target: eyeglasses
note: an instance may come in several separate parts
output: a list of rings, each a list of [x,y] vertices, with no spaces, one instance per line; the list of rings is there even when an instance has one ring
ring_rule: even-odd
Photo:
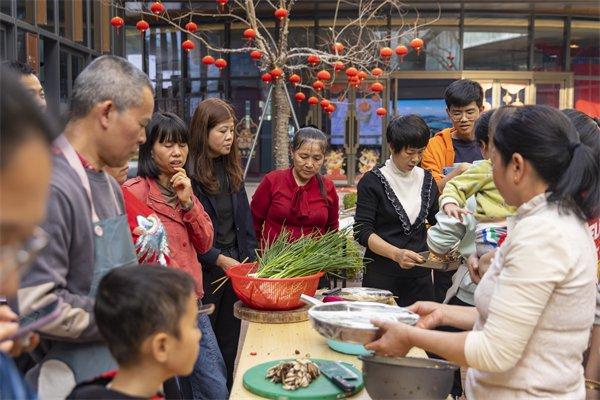
[[[35,259],[39,254],[49,243],[49,235],[42,229],[37,226],[31,236],[22,244],[6,245],[0,246],[0,266],[2,266],[1,271],[3,275],[11,272],[15,270],[19,270],[27,268]]]
[[[477,110],[469,109],[471,110],[461,111],[456,110],[452,111],[449,111],[450,118],[454,121],[456,122],[460,121],[465,115],[466,119],[472,121],[476,119],[479,114],[478,114]]]

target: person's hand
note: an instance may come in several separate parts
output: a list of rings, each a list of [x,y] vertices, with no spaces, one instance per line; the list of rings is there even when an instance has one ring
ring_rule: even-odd
[[[394,261],[398,263],[401,268],[405,269],[409,269],[414,267],[415,265],[424,263],[425,261],[423,257],[417,253],[413,251],[405,249],[397,249],[394,257]]]
[[[372,324],[379,328],[380,337],[376,341],[366,344],[365,347],[367,350],[371,350],[380,355],[396,357],[402,357],[406,355],[413,346],[410,343],[408,335],[409,329],[415,329],[401,322],[394,322],[373,320]]]
[[[232,267],[240,264],[240,262],[230,257],[220,254],[217,259],[216,263],[218,267],[222,268],[224,271]]]
[[[456,167],[455,171],[457,171],[456,177],[457,176],[467,171],[472,165],[468,163],[461,163]]]
[[[429,301],[419,301],[406,308],[409,310],[419,315],[420,319],[415,326],[424,329],[434,329],[439,326],[444,325],[445,305],[440,303]]]
[[[12,348],[8,354],[13,357],[17,357],[24,353],[28,353],[34,350],[38,346],[40,342],[40,338],[39,334],[35,333],[31,333],[26,336],[17,340],[15,340]]]
[[[183,168],[174,168],[177,172],[172,176],[170,181],[171,185],[175,190],[179,201],[184,208],[189,209],[193,206],[192,195],[193,194],[192,190],[191,181]]]
[[[7,340],[10,336],[16,333],[18,329],[18,317],[8,306],[4,305],[5,306],[0,306],[0,351],[8,353],[13,349],[14,344],[14,340]]]
[[[460,207],[456,204],[452,203],[448,203],[443,206],[443,210],[446,215],[453,217],[457,219],[462,222],[463,220],[463,215],[467,215],[472,213],[470,211]]]
[[[478,284],[480,280],[479,269],[479,260],[476,254],[471,254],[468,258],[466,262],[466,265],[468,269],[470,277],[473,283]]]
[[[492,249],[494,250],[491,250],[487,253],[481,256],[479,260],[479,277],[483,277],[485,273],[486,273],[494,258],[496,251],[496,249]]]

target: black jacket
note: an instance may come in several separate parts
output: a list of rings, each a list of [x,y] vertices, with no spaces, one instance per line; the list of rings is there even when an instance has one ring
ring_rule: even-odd
[[[417,252],[427,251],[426,237],[427,239],[425,221],[432,225],[436,223],[435,215],[438,211],[438,188],[430,173],[426,169],[421,194],[422,202],[420,214],[412,225],[401,204],[377,166],[362,177],[357,187],[358,194],[354,230],[354,235],[357,241],[366,248],[365,259],[373,261],[365,262],[366,268],[375,269],[382,274],[401,277],[413,277],[424,276],[432,271],[425,268],[417,267],[407,270],[401,269],[397,263],[385,257],[376,254],[368,248],[368,239],[371,234],[375,233],[387,242],[401,249],[407,249]]]
[[[243,183],[238,192],[231,194],[232,200],[234,219],[234,223],[237,235],[237,245],[241,262],[247,257],[249,261],[254,261],[256,256],[255,251],[257,244],[247,194]],[[216,200],[215,196],[207,194],[201,185],[198,181],[194,180],[192,182],[193,192],[203,205],[204,209],[211,219],[214,228],[218,224],[216,208]],[[202,265],[216,265],[216,260],[221,253],[220,249],[214,247],[215,243],[213,240],[213,247],[207,252],[198,257]],[[214,239],[216,242],[216,234]]]

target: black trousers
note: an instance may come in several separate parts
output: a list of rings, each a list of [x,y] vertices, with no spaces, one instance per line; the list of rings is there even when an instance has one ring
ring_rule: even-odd
[[[368,267],[363,277],[362,286],[387,290],[391,291],[396,298],[397,304],[402,307],[408,306],[418,301],[432,301],[434,298],[433,285],[431,273],[420,277],[400,277],[383,274]]]
[[[234,292],[230,281],[228,280],[217,292],[212,294],[221,282],[214,285],[211,283],[225,275],[224,271],[220,268],[216,266],[207,266],[203,268],[203,283],[204,291],[203,304],[211,303],[215,305],[215,309],[212,315],[210,315],[210,320],[227,369],[227,388],[231,390],[240,333],[241,321],[233,315],[233,308],[234,304],[238,299]],[[225,249],[221,249],[221,253],[226,256],[239,260],[239,255],[236,247]]]
[[[463,393],[463,391],[460,368],[454,373],[454,379],[451,394],[454,397],[460,397]],[[471,307],[471,305],[462,301],[458,297],[454,296],[449,300],[448,304],[452,305],[467,306]],[[439,331],[452,332],[462,332],[462,330],[449,326],[441,326],[435,329]],[[433,353],[426,352],[430,358],[440,359],[444,359],[443,358]]]
[[[434,270],[433,272],[434,288],[434,295],[435,301],[441,303],[445,300],[446,294],[448,290],[452,285],[452,277],[456,271],[450,271],[446,272]]]

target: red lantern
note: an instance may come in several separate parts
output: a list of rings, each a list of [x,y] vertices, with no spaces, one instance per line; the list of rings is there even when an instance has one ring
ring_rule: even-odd
[[[149,24],[145,20],[141,20],[136,23],[136,29],[142,33],[143,34],[148,28],[149,30]]]
[[[316,55],[309,55],[307,58],[307,62],[313,67],[320,63],[320,58]]]
[[[276,67],[270,71],[270,75],[273,76],[271,77],[277,80],[278,79],[283,75],[283,72],[280,68]]]
[[[345,48],[343,44],[339,42],[337,42],[332,45],[332,47],[333,51],[338,54],[342,54]]]
[[[410,43],[410,45],[417,53],[418,56],[419,54],[421,49],[424,45],[424,43],[422,39],[418,38],[414,38]]]
[[[270,83],[272,79],[272,77],[270,73],[266,73],[261,76],[261,80],[266,83]]]
[[[367,72],[360,70],[357,74],[357,76],[361,81],[367,78],[368,76]]]
[[[215,60],[214,65],[220,70],[224,69],[228,65],[226,60],[222,59],[223,58],[219,58]]]
[[[328,114],[332,114],[335,110],[335,105],[331,103],[325,108],[325,110]]]
[[[182,48],[187,52],[189,52],[195,48],[195,45],[190,39],[186,40],[182,43]]]
[[[324,87],[324,83],[322,81],[318,80],[312,84],[312,86],[313,88],[318,91],[322,90]]]
[[[222,7],[224,7],[228,2],[228,0],[216,0],[217,3]]]
[[[326,109],[330,104],[329,100],[325,99],[322,99],[320,103],[321,107],[324,109]]]
[[[110,22],[112,26],[118,29],[124,26],[124,20],[120,17],[116,16],[112,18],[111,18]]]
[[[296,85],[301,82],[301,78],[300,76],[296,74],[292,74],[288,79],[291,84],[295,86]]]
[[[319,103],[319,101],[317,97],[313,96],[312,96],[308,98],[308,103],[311,105],[315,105]]]
[[[380,83],[378,82],[376,82],[371,85],[371,91],[378,93],[380,93],[384,90],[384,86]]]
[[[357,87],[359,86],[361,81],[360,80],[358,77],[359,76],[353,76],[348,79],[349,83],[355,87]]]
[[[328,81],[331,79],[331,75],[328,71],[324,70],[322,70],[317,73],[317,78],[322,81]]]
[[[403,60],[404,56],[408,54],[408,49],[407,47],[403,45],[398,45],[395,50],[396,54],[400,57],[401,62],[403,62]]]
[[[287,10],[283,8],[279,8],[275,10],[274,14],[278,19],[282,20],[288,16],[288,10]]]
[[[243,35],[246,39],[251,40],[255,39],[256,37],[256,32],[251,28],[247,28],[243,33]]]
[[[345,72],[348,77],[352,77],[357,76],[358,72],[358,70],[357,69],[353,67],[348,67]]]
[[[376,67],[371,72],[371,74],[375,77],[379,77],[383,75],[384,71],[380,68]]]
[[[165,6],[161,3],[157,1],[151,5],[150,9],[152,13],[158,16],[159,15],[165,12]]]
[[[198,29],[198,27],[196,23],[189,21],[185,26],[185,28],[188,32],[193,33],[197,31]]]
[[[389,57],[391,57],[393,53],[392,49],[388,47],[384,47],[380,49],[380,56],[384,59],[389,59]]]
[[[385,108],[381,107],[376,110],[376,114],[380,117],[382,117],[386,115],[387,114],[387,110]]]
[[[208,55],[202,58],[202,63],[206,65],[210,65],[215,63],[215,61],[214,57]]]
[[[254,50],[250,52],[250,56],[253,60],[257,61],[261,59],[262,58],[262,54],[261,52],[257,50]]]
[[[340,71],[344,69],[345,67],[344,63],[340,61],[338,61],[334,63],[334,70],[336,71]]]
[[[295,100],[299,103],[305,100],[306,96],[303,92],[299,92],[295,94]]]

